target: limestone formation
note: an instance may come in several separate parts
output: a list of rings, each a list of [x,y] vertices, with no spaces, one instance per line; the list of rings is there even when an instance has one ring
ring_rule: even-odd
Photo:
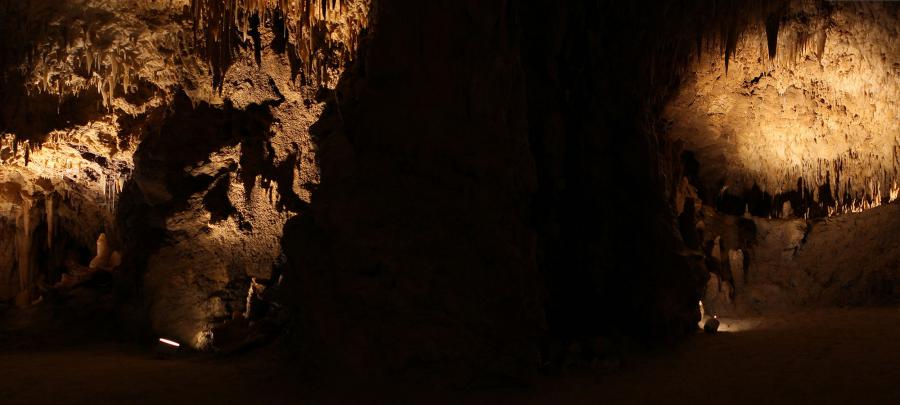
[[[754,185],[772,196],[794,191],[803,194],[806,206],[824,205],[819,216],[858,211],[895,200],[900,163],[900,108],[896,101],[900,96],[900,47],[897,8],[890,5],[873,2],[829,2],[794,1],[778,20],[774,32],[761,21],[749,24],[735,43],[729,62],[723,64],[718,50],[708,48],[685,74],[686,80],[664,114],[670,122],[672,136],[684,140],[688,149],[697,152],[703,185],[708,189],[743,195]],[[777,217],[805,217],[808,209],[783,210],[781,201],[767,213]]]
[[[50,336],[67,336],[73,324],[152,343],[162,336],[190,350],[232,353],[275,341],[302,360],[302,369],[365,380],[426,369],[465,388],[474,380],[527,385],[538,371],[601,364],[633,341],[666,342],[698,334],[698,321],[716,331],[716,316],[804,305],[888,302],[895,295],[900,153],[898,6],[884,3],[796,0],[679,2],[656,8],[609,1],[223,0],[0,0],[0,272],[0,339],[8,319],[23,320]]]

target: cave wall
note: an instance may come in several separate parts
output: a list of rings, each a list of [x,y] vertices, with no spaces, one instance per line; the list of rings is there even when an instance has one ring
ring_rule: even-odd
[[[706,210],[703,218],[709,239],[719,238],[720,260],[717,273],[710,278],[703,300],[706,312],[729,316],[751,316],[759,314],[808,308],[894,305],[898,300],[898,256],[900,249],[894,234],[900,227],[897,215],[900,205],[888,204],[864,212],[817,220],[749,218],[735,217]],[[727,254],[740,250],[741,256]]]
[[[528,196],[535,188],[535,171],[528,147],[524,80],[513,16],[508,6],[475,2],[437,2],[410,4],[382,2],[377,10],[378,27],[351,70],[346,72],[322,118],[311,130],[321,141],[322,182],[312,197],[311,215],[295,217],[287,224],[282,245],[291,265],[286,277],[296,295],[304,341],[322,364],[356,373],[399,373],[412,368],[437,366],[470,375],[489,376],[497,373],[516,375],[533,370],[536,359],[535,337],[541,322],[534,231],[528,225]]]
[[[684,67],[683,82],[666,103],[662,114],[671,139],[683,141],[685,169],[676,201],[683,240],[700,240],[690,246],[702,259],[710,276],[703,300],[708,313],[744,315],[817,306],[878,305],[895,301],[894,247],[884,232],[896,227],[889,218],[896,207],[897,137],[898,133],[896,105],[898,54],[896,35],[899,8],[895,4],[796,1],[769,5],[765,18],[742,18],[743,29],[733,36],[723,64],[720,48],[702,38],[695,59]],[[694,209],[685,209],[689,197]]]
[[[3,110],[3,173],[20,173],[28,187],[53,186],[61,233],[91,250],[99,233],[106,231],[124,261],[113,274],[120,321],[145,326],[147,335],[171,337],[198,349],[216,349],[216,329],[239,323],[253,279],[276,290],[293,316],[284,343],[309,361],[301,364],[342,375],[404,375],[424,370],[459,381],[523,382],[541,367],[559,365],[572,347],[600,342],[668,342],[694,332],[707,278],[726,274],[699,242],[745,243],[731,227],[714,235],[714,220],[700,242],[687,237],[699,214],[713,206],[707,192],[720,186],[697,183],[710,161],[698,153],[699,167],[681,152],[696,146],[686,135],[671,137],[663,116],[666,105],[686,108],[677,85],[686,77],[689,88],[730,64],[727,91],[732,91],[751,70],[739,32],[760,36],[744,23],[762,21],[782,2],[721,4],[702,0],[652,9],[632,4],[542,1],[343,1],[285,10],[280,2],[181,0],[137,4],[116,0],[81,0],[73,3],[36,2],[33,8],[2,1],[5,18],[31,22],[14,35],[26,40],[3,51],[3,64],[16,73],[3,83],[11,102]],[[757,247],[783,243],[784,223],[759,222]],[[43,127],[30,124],[30,117],[48,115],[55,101],[62,117]],[[782,247],[752,256],[748,258],[776,262]],[[707,73],[698,80],[690,68],[698,55]],[[721,219],[723,228],[737,226],[737,218]],[[772,84],[762,78],[750,87]]]
[[[336,96],[312,131],[321,137],[322,182],[312,197],[311,213],[288,221],[282,246],[290,264],[286,277],[299,310],[301,338],[311,357],[327,367],[393,374],[443,364],[439,370],[479,376],[523,377],[540,366],[560,362],[560,348],[602,337],[656,341],[677,338],[694,330],[699,314],[697,306],[707,275],[689,254],[683,254],[671,202],[680,166],[676,145],[668,143],[656,127],[656,110],[675,75],[658,74],[652,83],[642,78],[656,66],[680,62],[687,54],[674,51],[658,37],[643,37],[639,47],[618,27],[635,22],[650,28],[666,18],[661,12],[643,20],[639,11],[607,5],[546,2],[485,5],[473,2],[435,2],[413,6],[400,2],[379,2],[376,27],[352,69],[346,71]],[[662,50],[648,58],[640,46]],[[610,54],[622,59],[616,64],[604,63]],[[676,22],[662,30],[678,30]]]
[[[52,133],[51,137],[62,136],[65,140],[50,142],[39,147],[33,147],[26,143],[17,147],[9,137],[5,137],[1,151],[6,155],[0,171],[0,179],[4,195],[0,217],[10,227],[4,227],[5,236],[11,243],[4,244],[5,256],[2,267],[6,269],[0,276],[6,281],[17,280],[12,296],[16,297],[16,305],[23,306],[41,298],[40,291],[61,281],[61,275],[57,268],[64,264],[68,255],[78,255],[85,249],[96,255],[96,241],[99,235],[112,230],[116,198],[122,180],[130,171],[130,157],[127,152],[118,154],[106,148],[110,145],[102,139],[106,133],[92,129],[74,128],[68,134]],[[81,265],[88,266],[87,257]],[[11,297],[4,292],[4,298]]]
[[[898,191],[900,115],[896,100],[900,94],[900,46],[897,41],[900,8],[891,3],[794,1],[771,14],[768,27],[764,20],[748,21],[727,66],[723,66],[719,49],[707,47],[687,69],[684,82],[664,111],[672,138],[685,140],[686,148],[694,152],[700,163],[698,187],[706,188],[712,195],[724,193],[742,197],[752,205],[751,188],[767,194],[770,208],[753,210],[754,215],[783,217],[785,201],[792,206],[790,217],[821,217],[846,212],[854,212],[896,200]]]
[[[313,87],[295,79],[288,56],[278,50],[280,38],[272,24],[255,26],[259,44],[238,49],[222,79],[222,105],[194,100],[186,93],[176,94],[169,109],[143,124],[145,135],[135,153],[135,171],[122,197],[118,220],[128,250],[133,287],[144,297],[144,310],[154,333],[167,336],[200,349],[211,349],[214,339],[213,328],[244,312],[251,280],[275,284],[280,274],[282,228],[288,219],[305,211],[319,177],[317,147],[308,130],[323,109]]]
[[[18,72],[3,84],[16,98],[3,122],[17,170],[36,171],[29,184],[52,174],[68,187],[71,208],[65,228],[90,248],[102,230],[123,253],[122,267],[115,273],[118,299],[130,322],[145,323],[155,333],[205,349],[211,329],[228,322],[241,307],[252,277],[273,285],[283,273],[285,294],[293,312],[296,343],[313,364],[361,373],[390,374],[425,368],[457,375],[522,379],[556,358],[559,346],[607,335],[656,340],[678,337],[692,330],[704,275],[680,249],[670,198],[678,170],[677,145],[668,143],[657,128],[657,108],[676,75],[658,67],[681,63],[689,53],[661,36],[633,37],[621,27],[633,24],[671,34],[681,27],[660,11],[649,16],[629,7],[572,3],[386,2],[344,2],[338,12],[315,8],[315,17],[297,28],[273,6],[255,9],[243,1],[228,10],[206,1],[173,1],[129,7],[118,0],[88,0],[62,4],[4,5],[7,18],[49,24],[47,31],[22,26],[19,45],[4,49],[4,63]],[[28,125],[29,117],[44,114],[55,99],[66,117],[45,128]],[[232,13],[235,25],[218,23],[219,13]],[[604,62],[610,54],[621,59],[615,65]]]
[[[269,283],[279,258],[281,229],[285,221],[306,206],[319,175],[315,144],[307,131],[322,109],[317,90],[334,86],[357,33],[365,23],[368,1],[346,2],[326,15],[324,2],[301,10],[268,9],[263,2],[228,4],[178,0],[156,1],[81,0],[77,1],[0,2],[4,24],[2,96],[5,104],[1,114],[0,178],[11,185],[8,220],[15,222],[24,197],[38,199],[30,208],[39,217],[32,225],[58,231],[30,235],[35,249],[29,254],[51,258],[36,265],[39,276],[51,276],[47,283],[27,286],[35,299],[41,296],[62,300],[79,290],[53,284],[85,269],[100,247],[94,243],[104,231],[112,248],[121,251],[124,263],[113,271],[115,304],[105,315],[124,329],[169,336],[199,348],[198,338],[242,308],[253,276]],[[16,250],[4,245],[13,261],[3,261],[3,268],[17,268]],[[1,276],[14,282],[18,274],[12,269]],[[224,22],[209,13],[232,13]],[[66,262],[74,248],[82,257]],[[41,248],[53,242],[57,248]]]
[[[19,290],[17,279],[15,253],[15,249],[10,248],[15,246],[15,224],[7,220],[0,222],[0,242],[4,248],[0,253],[0,284],[0,299],[7,300],[15,297]]]
[[[679,66],[690,50],[678,39],[679,15],[645,11],[609,4],[594,4],[539,2],[523,6],[523,33],[529,70],[529,134],[539,171],[540,187],[533,204],[534,220],[541,239],[539,259],[548,286],[547,308],[551,334],[564,341],[599,335],[618,335],[667,341],[692,330],[697,298],[706,275],[684,251],[673,220],[674,179],[679,177],[678,145],[672,144],[657,127],[657,109],[677,77],[677,71],[656,70],[663,66]],[[624,26],[655,33],[644,37]]]

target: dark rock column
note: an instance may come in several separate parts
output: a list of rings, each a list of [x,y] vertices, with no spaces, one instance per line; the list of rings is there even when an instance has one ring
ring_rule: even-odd
[[[311,131],[321,139],[322,183],[312,198],[312,214],[295,218],[286,226],[283,247],[292,265],[287,275],[301,316],[301,333],[309,351],[325,365],[347,371],[400,373],[409,368],[439,365],[442,370],[476,376],[520,375],[537,369],[537,335],[542,321],[535,256],[536,235],[529,223],[528,201],[535,188],[535,170],[529,149],[524,82],[513,10],[502,2],[469,1],[385,1],[377,11],[378,26],[354,67],[347,72],[324,115]]]

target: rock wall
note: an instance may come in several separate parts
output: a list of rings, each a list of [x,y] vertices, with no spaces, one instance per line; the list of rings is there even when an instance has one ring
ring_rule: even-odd
[[[0,272],[0,279],[10,280],[14,278],[19,282],[16,292],[21,295],[17,301],[20,306],[39,299],[41,290],[60,281],[61,275],[56,267],[62,265],[70,253],[78,255],[85,249],[95,254],[95,242],[101,233],[114,231],[115,204],[124,180],[131,172],[131,151],[128,146],[115,141],[115,124],[101,121],[71,128],[67,131],[53,131],[46,135],[50,140],[38,146],[16,141],[10,136],[4,137],[0,146],[3,161],[0,165],[0,181],[4,190],[0,213],[0,218],[13,226],[14,243],[4,245],[12,261],[3,263],[4,268],[17,268],[13,273]]]
[[[697,307],[692,300],[700,294],[705,275],[684,253],[673,218],[674,180],[680,178],[677,148],[657,126],[659,102],[677,79],[676,70],[653,72],[661,66],[680,66],[690,50],[677,37],[678,19],[660,12],[644,13],[610,4],[536,2],[523,6],[523,40],[528,70],[529,139],[538,170],[539,188],[532,205],[535,225],[539,235],[538,261],[548,288],[546,308],[551,340],[568,342],[599,335],[626,336],[666,340],[691,331]],[[659,32],[660,36],[632,36],[632,31],[620,29],[624,25]]]
[[[321,143],[322,182],[312,197],[311,214],[289,221],[282,246],[291,266],[286,276],[297,301],[304,341],[322,364],[352,373],[401,373],[408,369],[441,364],[442,369],[471,376],[516,375],[535,369],[536,337],[541,320],[534,232],[528,225],[527,196],[534,191],[535,175],[528,144],[524,80],[512,18],[501,4],[486,5],[479,2],[441,2],[416,5],[383,3],[378,10],[378,27],[354,68],[346,73],[326,111],[312,130]]]
[[[667,105],[665,113],[672,137],[685,140],[687,149],[694,151],[701,165],[700,186],[710,191],[707,199],[723,193],[744,197],[755,215],[781,217],[785,201],[792,203],[795,218],[828,216],[844,212],[855,212],[897,199],[900,164],[900,109],[895,101],[900,95],[900,46],[897,41],[900,8],[890,3],[794,1],[770,14],[769,20],[748,21],[728,64],[723,64],[719,49],[707,48],[690,67],[676,96]],[[767,204],[756,207],[750,194],[755,185],[758,194],[766,193]]]
[[[542,365],[560,362],[557,348],[603,336],[674,338],[692,330],[703,275],[680,250],[670,199],[675,185],[668,177],[679,170],[676,149],[656,128],[657,110],[675,72],[654,73],[659,66],[677,65],[688,56],[672,43],[649,37],[635,39],[618,28],[633,22],[650,28],[667,19],[661,12],[644,19],[636,10],[581,4],[386,1],[369,10],[369,2],[342,2],[335,11],[326,2],[298,10],[277,2],[168,1],[134,5],[114,0],[85,0],[67,3],[4,4],[5,16],[20,28],[1,62],[12,74],[2,84],[12,107],[4,109],[2,128],[10,133],[3,158],[9,170],[33,174],[20,184],[39,185],[49,177],[56,195],[47,202],[59,213],[44,223],[91,252],[101,231],[124,258],[115,276],[116,298],[129,321],[149,324],[151,331],[204,349],[215,330],[240,313],[253,278],[272,286],[284,275],[284,291],[296,319],[292,329],[303,352],[320,366],[385,375],[429,367],[447,374],[521,380]],[[57,101],[60,118],[35,126],[29,117],[49,115]],[[619,55],[621,65],[604,65],[605,55]],[[671,23],[659,32],[676,32],[680,26]]]
[[[752,315],[770,311],[782,311],[805,307],[883,305],[895,304],[898,299],[900,245],[892,235],[900,228],[896,218],[900,205],[889,204],[858,213],[818,220],[741,218],[707,212],[704,220],[709,238],[721,238],[721,252],[741,251],[740,264],[736,263],[736,255],[717,260],[721,269],[710,279],[703,301],[708,313],[717,313],[725,315]]]
[[[61,234],[93,252],[98,233],[105,231],[124,261],[113,275],[117,302],[129,322],[203,350],[249,323],[258,291],[271,287],[292,314],[285,345],[298,349],[306,365],[343,376],[404,375],[425,370],[459,383],[526,381],[537,369],[558,367],[580,346],[587,361],[600,356],[597,341],[668,341],[694,332],[700,315],[697,305],[710,272],[734,287],[723,295],[742,294],[739,283],[756,283],[752,260],[783,261],[781,243],[797,243],[796,232],[755,220],[753,237],[743,236],[739,219],[704,214],[712,204],[707,194],[690,186],[701,175],[682,151],[690,142],[673,142],[660,118],[666,101],[705,40],[721,42],[732,70],[743,69],[742,56],[735,57],[739,16],[754,5],[723,6],[709,15],[709,1],[689,2],[682,8],[638,8],[625,3],[436,1],[386,0],[377,2],[171,1],[135,5],[119,0],[84,0],[70,3],[35,2],[35,8],[3,3],[8,18],[50,23],[48,31],[22,29],[23,45],[4,49],[2,64],[12,72],[1,88],[11,101],[2,111],[4,173],[27,173],[19,187],[44,187],[52,197],[31,207],[53,207],[53,220],[38,221],[34,239]],[[59,117],[34,126],[29,117],[50,115],[56,101]],[[703,235],[686,236],[700,218],[709,223]],[[21,208],[22,192],[3,200]],[[769,5],[753,18],[765,18]]]
[[[665,18],[661,13],[644,20],[624,9],[548,2],[485,5],[481,2],[437,2],[413,5],[398,1],[378,3],[377,25],[353,69],[346,72],[333,102],[312,130],[321,140],[322,183],[312,196],[311,212],[288,221],[282,246],[289,262],[286,278],[299,315],[301,341],[309,356],[326,368],[393,375],[429,367],[445,373],[519,380],[540,367],[560,365],[565,348],[603,337],[671,339],[691,332],[700,316],[697,307],[706,276],[681,249],[669,196],[675,193],[668,176],[681,169],[676,148],[655,130],[655,104],[672,78],[660,73],[653,84],[637,79],[657,64],[676,63],[686,56],[676,51],[652,58],[628,44],[628,33],[616,31],[623,20],[652,26]],[[618,55],[622,64],[603,64],[607,55]],[[646,37],[646,47],[669,48]]]
[[[259,48],[247,47],[236,54],[222,80],[222,106],[195,101],[186,94],[175,95],[170,112],[162,112],[156,122],[144,123],[146,134],[135,154],[135,172],[126,188],[127,201],[119,208],[119,226],[135,230],[123,236],[132,266],[135,286],[146,299],[146,310],[154,332],[191,344],[194,348],[207,348],[214,338],[210,330],[231,318],[235,312],[243,312],[247,293],[253,277],[269,284],[278,282],[277,265],[280,261],[282,229],[289,218],[304,211],[319,177],[317,146],[310,137],[309,128],[323,109],[312,87],[295,80],[287,56],[277,49],[277,35],[270,26],[258,28]]]

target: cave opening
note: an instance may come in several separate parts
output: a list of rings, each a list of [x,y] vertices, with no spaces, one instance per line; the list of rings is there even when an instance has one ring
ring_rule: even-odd
[[[887,342],[899,336],[900,231],[900,104],[900,8],[895,2],[804,0],[662,2],[659,6],[584,1],[238,0],[0,0],[0,355],[0,362],[22,370],[0,385],[11,402],[115,400],[137,396],[134,379],[145,375],[148,400],[212,402],[397,401],[587,402],[660,402],[677,396],[686,402],[721,397],[787,402],[816,398],[878,403],[897,399],[895,354]]]

